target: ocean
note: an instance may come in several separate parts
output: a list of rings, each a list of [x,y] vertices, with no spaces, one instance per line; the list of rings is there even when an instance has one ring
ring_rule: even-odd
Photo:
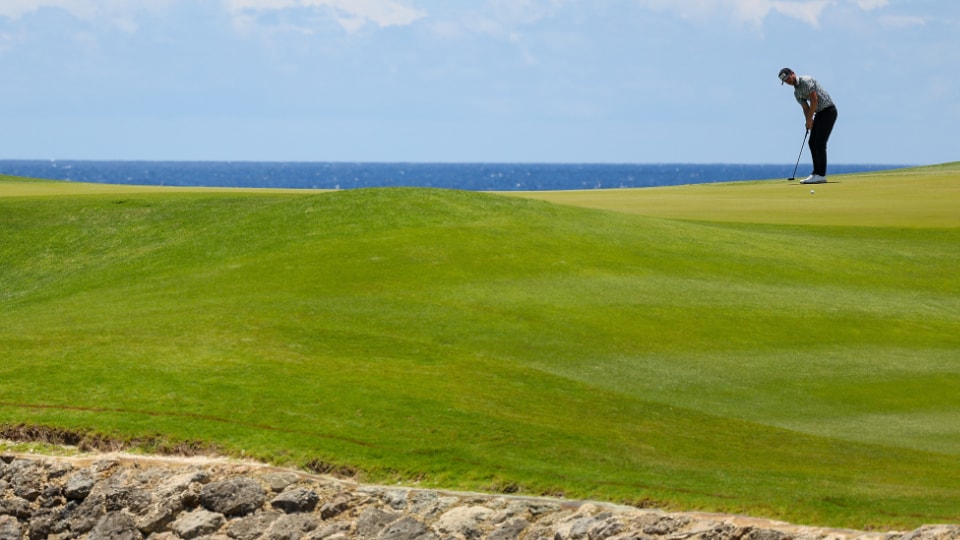
[[[478,191],[519,191],[630,188],[769,179],[785,179],[792,174],[795,164],[701,164],[679,163],[645,164],[547,164],[525,163],[383,163],[196,161],[96,161],[74,160],[0,160],[0,175],[5,175],[95,183],[180,186],[335,189],[404,186],[430,187]],[[829,174],[865,172],[898,168],[908,165],[830,165]],[[796,175],[801,178],[808,174],[809,165],[801,164]]]

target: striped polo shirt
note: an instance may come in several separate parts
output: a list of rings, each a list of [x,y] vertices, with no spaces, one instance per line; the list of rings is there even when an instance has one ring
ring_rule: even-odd
[[[819,84],[812,76],[797,76],[794,88],[794,94],[797,101],[802,104],[808,102],[808,97],[812,92],[816,92],[818,99],[818,106],[815,112],[819,112],[834,105],[833,101],[827,92]]]

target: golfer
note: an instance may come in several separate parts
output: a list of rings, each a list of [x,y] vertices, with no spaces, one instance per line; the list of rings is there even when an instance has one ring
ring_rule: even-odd
[[[837,110],[830,96],[812,76],[798,76],[789,68],[782,68],[778,74],[782,84],[786,83],[794,87],[794,94],[795,98],[802,108],[806,121],[806,128],[810,134],[809,143],[813,164],[813,171],[811,175],[799,183],[806,184],[817,184],[826,182],[827,159],[827,143],[837,118]]]

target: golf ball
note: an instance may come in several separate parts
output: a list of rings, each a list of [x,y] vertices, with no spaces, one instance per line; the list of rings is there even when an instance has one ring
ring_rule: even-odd
[[[811,189],[810,194],[815,194],[815,192],[816,191],[812,190]]]

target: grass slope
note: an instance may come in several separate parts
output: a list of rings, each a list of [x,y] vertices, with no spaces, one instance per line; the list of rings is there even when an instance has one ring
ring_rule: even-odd
[[[612,212],[490,194],[424,189],[381,189],[323,193],[178,190],[0,179],[0,423],[24,422],[136,437],[208,441],[233,452],[287,464],[355,467],[368,481],[418,481],[423,485],[552,494],[751,514],[826,525],[906,527],[960,519],[960,285],[955,275],[960,259],[960,227],[922,210],[925,199],[936,216],[945,197],[957,209],[956,168],[897,179],[935,197],[886,201],[890,207],[910,207],[899,223],[873,222],[869,192],[890,179],[888,175],[842,177],[839,183],[818,186],[815,201],[842,196],[846,213],[758,211],[757,193],[786,209],[799,187],[773,182],[606,192]],[[563,203],[602,206],[591,200],[566,199]],[[692,195],[656,200],[678,190]]]

